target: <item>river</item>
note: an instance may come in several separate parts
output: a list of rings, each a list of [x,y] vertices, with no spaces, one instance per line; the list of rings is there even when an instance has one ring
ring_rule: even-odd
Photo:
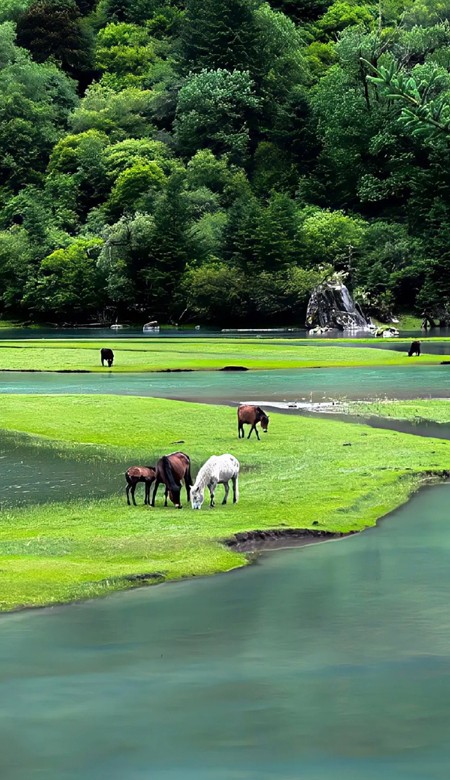
[[[450,620],[448,614],[450,531],[448,512],[450,485],[425,489],[374,529],[344,540],[267,554],[255,566],[227,575],[145,589],[68,607],[1,617],[0,670],[0,769],[4,780],[267,780],[447,780],[450,761]]]
[[[121,374],[108,373],[74,374],[0,372],[0,393],[81,393],[153,396],[184,400],[217,402],[305,400],[319,401],[329,399],[346,398],[360,400],[387,396],[399,398],[450,397],[450,366],[426,366],[425,365],[405,366],[300,369],[238,372],[222,372],[218,371]]]
[[[447,780],[450,766],[450,620],[448,616],[450,529],[448,510],[450,484],[425,489],[373,529],[343,540],[265,554],[256,565],[230,574],[143,589],[77,605],[0,616],[0,775],[3,780],[377,780]],[[116,375],[0,374],[0,392],[117,393],[216,401],[396,397],[450,397],[450,368],[416,366],[414,370],[398,367],[256,372]],[[31,449],[25,438],[0,438],[0,503],[9,504],[77,497],[80,483],[84,495],[98,490],[100,476],[103,495],[124,488],[121,463],[101,463],[94,475],[91,464],[72,461],[64,452]],[[54,486],[45,476],[51,468]]]

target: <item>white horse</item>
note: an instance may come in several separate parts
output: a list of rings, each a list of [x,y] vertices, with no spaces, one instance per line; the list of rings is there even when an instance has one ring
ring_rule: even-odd
[[[204,499],[204,491],[207,486],[210,493],[210,506],[215,507],[214,495],[217,484],[224,484],[225,494],[222,504],[226,504],[229,492],[229,480],[232,479],[233,489],[233,503],[237,502],[239,497],[238,484],[238,478],[240,467],[239,461],[235,457],[230,454],[224,454],[220,456],[211,456],[201,468],[191,489],[191,503],[193,509],[201,509]]]

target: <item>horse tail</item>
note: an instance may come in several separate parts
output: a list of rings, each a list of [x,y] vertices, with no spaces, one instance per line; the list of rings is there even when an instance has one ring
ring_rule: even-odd
[[[190,468],[190,464],[191,465],[189,456],[185,456],[187,457],[187,468],[185,474],[185,484],[190,487],[193,485]]]
[[[170,460],[168,456],[163,456],[161,459],[161,465],[163,474],[165,479],[164,480],[170,491],[175,491],[179,490],[179,485],[176,483],[172,467]]]
[[[129,471],[125,472],[125,478],[128,485],[131,485],[132,483],[131,477],[130,476],[128,472]]]

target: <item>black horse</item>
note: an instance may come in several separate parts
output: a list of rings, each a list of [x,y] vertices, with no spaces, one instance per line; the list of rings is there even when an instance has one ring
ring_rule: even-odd
[[[417,340],[412,342],[409,350],[408,355],[410,357],[414,355],[420,356],[421,352],[421,342]]]
[[[101,351],[101,362],[103,367],[106,361],[108,365],[108,367],[112,367],[114,360],[114,354],[111,348],[102,348]]]

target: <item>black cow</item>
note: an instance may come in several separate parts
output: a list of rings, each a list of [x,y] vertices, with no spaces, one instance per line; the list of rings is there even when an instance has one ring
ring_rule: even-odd
[[[102,366],[104,366],[106,361],[108,365],[108,367],[112,367],[114,359],[114,355],[113,351],[109,348],[102,348],[101,351],[101,360]]]
[[[421,352],[421,345],[420,347],[421,342],[419,341],[413,341],[411,344],[408,354],[409,358],[410,357],[414,355],[420,356]]]

